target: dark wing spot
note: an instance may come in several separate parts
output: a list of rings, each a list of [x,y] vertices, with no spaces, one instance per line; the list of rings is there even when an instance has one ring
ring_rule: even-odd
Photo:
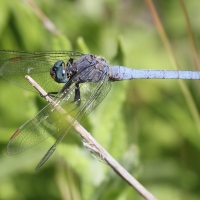
[[[11,140],[13,140],[21,131],[19,128],[12,136],[10,139]]]
[[[22,60],[22,57],[16,57],[12,58],[8,61],[13,62],[17,61]]]

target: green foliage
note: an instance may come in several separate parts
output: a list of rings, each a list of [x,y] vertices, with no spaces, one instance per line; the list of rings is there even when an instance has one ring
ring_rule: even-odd
[[[187,100],[177,80],[134,80],[112,83],[112,89],[102,103],[81,123],[111,155],[115,158],[152,193],[159,199],[185,199],[196,200],[200,198],[200,161],[199,154],[200,148],[198,114],[200,108],[199,103],[200,95],[198,85],[200,81],[183,81],[191,94],[197,116],[195,117]],[[69,1],[64,0],[56,1],[34,1],[41,10],[53,24],[50,29],[44,15],[37,15],[34,5],[26,3],[31,1],[5,0],[0,0],[0,49],[25,50],[35,51],[40,50],[72,50],[100,55],[110,61],[110,65],[122,65],[133,68],[158,69],[172,69],[173,65],[155,27],[145,1],[99,1],[79,0]],[[83,146],[78,136],[70,132],[51,158],[39,171],[35,172],[34,168],[50,146],[55,142],[56,137],[51,137],[35,147],[27,151],[11,157],[6,154],[6,145],[11,135],[25,122],[35,115],[46,103],[38,95],[22,89],[0,78],[0,199],[97,199],[142,199],[135,191],[106,165],[93,157]],[[194,70],[193,52],[189,42],[183,13],[179,3],[174,1],[163,2],[155,1],[156,7],[181,69]],[[198,19],[199,11],[199,0],[187,1],[186,6],[191,21],[193,33],[197,39],[199,36],[199,26]]]

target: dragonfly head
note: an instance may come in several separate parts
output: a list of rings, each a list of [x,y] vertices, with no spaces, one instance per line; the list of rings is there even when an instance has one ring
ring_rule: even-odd
[[[58,60],[50,70],[50,74],[51,76],[56,82],[61,83],[66,83],[68,80],[66,69],[66,65],[64,61],[60,60],[59,61]]]

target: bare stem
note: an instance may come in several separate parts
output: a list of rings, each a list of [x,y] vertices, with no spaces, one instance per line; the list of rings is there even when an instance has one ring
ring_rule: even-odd
[[[76,120],[73,120],[73,124],[72,125],[76,131],[77,131],[81,138],[83,138],[83,143],[85,147],[89,149],[89,151],[97,155],[103,160],[119,175],[130,185],[145,199],[150,200],[156,200],[156,198],[143,186],[127,171],[98,143],[90,134],[90,133],[83,128]],[[55,101],[49,96],[48,96],[47,92],[42,89],[30,76],[26,76],[26,78],[30,83],[33,87],[35,87],[38,92],[61,113],[63,114],[68,114],[67,113],[61,106],[57,105]],[[67,115],[66,120],[71,122],[72,118],[68,115]]]
[[[43,23],[44,27],[48,30],[53,34],[59,34],[60,32],[56,27],[55,25],[43,12],[32,0],[24,0],[24,2],[26,2],[31,8],[36,15]]]
[[[185,18],[186,25],[187,27],[188,35],[191,46],[191,48],[192,50],[195,63],[197,69],[200,70],[200,63],[198,54],[197,49],[195,42],[195,40],[191,25],[189,17],[187,11],[184,1],[185,0],[179,0],[180,6],[182,10],[184,18]]]
[[[163,26],[156,10],[152,0],[145,0],[146,3],[149,9],[155,24],[159,34],[169,54],[173,65],[175,69],[179,69],[178,63],[176,58],[169,40]],[[199,126],[200,116],[198,110],[193,98],[189,89],[183,80],[179,80],[179,83],[183,93],[186,100],[191,113],[195,121],[195,123],[199,133],[200,135],[200,124]]]

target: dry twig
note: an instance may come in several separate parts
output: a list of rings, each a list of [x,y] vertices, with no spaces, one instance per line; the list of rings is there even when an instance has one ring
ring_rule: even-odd
[[[73,120],[74,121],[72,125],[74,128],[83,139],[83,143],[85,147],[89,149],[90,151],[96,155],[97,155],[103,160],[119,175],[129,184],[143,197],[148,200],[156,200],[156,198],[145,188],[128,172],[99,144],[90,134],[90,133],[83,128],[78,122]],[[50,103],[61,113],[64,114],[68,113],[60,106],[56,104],[54,100],[49,96],[48,96],[47,92],[42,89],[30,76],[26,76],[26,79],[30,82],[32,86],[36,88],[37,91]],[[72,118],[68,115],[67,114],[66,120],[68,121],[72,121]]]

